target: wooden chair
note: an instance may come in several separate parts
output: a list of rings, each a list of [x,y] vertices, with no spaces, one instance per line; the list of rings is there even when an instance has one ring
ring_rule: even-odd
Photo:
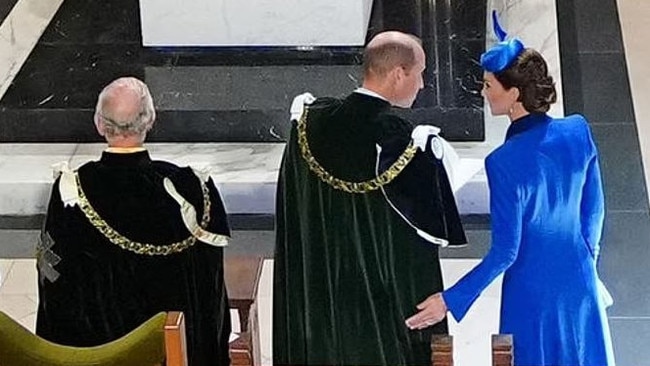
[[[230,347],[229,351],[231,362],[231,366],[259,366],[261,365],[260,361],[255,359],[254,354],[253,348],[251,342],[252,341],[250,332],[245,332],[240,334],[238,339],[230,343]]]
[[[432,366],[454,366],[453,355],[453,336],[449,335],[433,335],[431,344],[432,354]],[[500,334],[496,335],[492,335],[492,366],[513,366],[514,359],[513,356],[513,339],[512,335],[505,335]]]
[[[263,263],[263,258],[258,256],[246,256],[226,255],[224,262],[224,275],[229,298],[229,307],[237,310],[239,315],[241,332],[239,338],[230,344],[231,365],[246,365],[257,366],[261,365],[260,334],[260,329],[258,315],[258,308],[256,300]]]
[[[432,361],[432,366],[453,366],[453,336],[449,335],[442,335],[436,334],[432,336],[431,346],[432,354],[431,353]]]
[[[105,366],[128,366],[161,365],[164,361],[167,366],[187,366],[187,358],[184,317],[181,312],[159,313],[128,334],[114,341],[96,347],[74,347],[56,344],[48,341],[30,332],[4,313],[0,311],[0,366],[80,366],[84,365]]]
[[[164,329],[165,341],[165,366],[187,366],[188,364],[185,322],[183,313],[174,311],[175,312],[168,312],[167,315]]]
[[[513,339],[512,335],[508,334],[505,335],[500,334],[496,335],[492,335],[492,366],[513,366],[514,361],[513,352]]]

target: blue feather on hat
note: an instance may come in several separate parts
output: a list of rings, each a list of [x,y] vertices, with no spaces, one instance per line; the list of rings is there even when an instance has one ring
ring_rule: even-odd
[[[480,56],[480,63],[484,70],[494,73],[500,72],[506,69],[512,64],[525,48],[522,42],[516,37],[506,41],[507,34],[500,25],[498,21],[497,13],[493,9],[492,16],[493,26],[494,32],[499,42]]]

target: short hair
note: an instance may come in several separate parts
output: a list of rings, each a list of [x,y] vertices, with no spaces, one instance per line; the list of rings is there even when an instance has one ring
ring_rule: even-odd
[[[415,45],[421,45],[422,41],[416,36],[409,34],[403,34],[406,39],[392,39],[384,41],[377,45],[370,45],[365,48],[363,54],[363,62],[362,66],[364,75],[372,74],[382,77],[386,75],[394,68],[400,66],[409,70],[416,64]],[[408,42],[409,37],[414,42]]]
[[[520,93],[518,101],[522,102],[524,109],[529,112],[545,113],[550,109],[550,105],[556,102],[557,98],[557,94],[553,78],[548,73],[548,66],[542,55],[537,51],[531,48],[526,48],[508,68],[500,72],[494,74],[496,79],[507,89],[514,87],[518,88]]]
[[[155,118],[155,113],[153,100],[148,87],[145,83],[138,79],[133,77],[122,77],[112,82],[103,89],[99,95],[95,111],[95,120],[103,120],[105,128],[104,131],[108,136],[125,135],[139,135],[146,131],[153,123]],[[126,118],[119,118],[114,116],[112,111],[107,108],[108,100],[120,92],[125,90],[132,91],[135,95],[139,97],[139,107],[137,112]]]

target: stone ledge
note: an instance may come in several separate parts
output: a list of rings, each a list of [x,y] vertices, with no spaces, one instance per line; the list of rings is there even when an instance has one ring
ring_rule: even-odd
[[[188,165],[208,169],[211,175],[221,192],[229,214],[236,215],[250,215],[263,217],[274,213],[277,175],[284,146],[282,143],[180,143],[176,144],[146,144],[153,159],[169,160],[181,165]],[[45,212],[53,177],[50,166],[56,162],[67,161],[73,169],[85,162],[98,159],[105,144],[38,144],[0,144],[0,216],[17,218],[41,215]],[[457,200],[461,214],[488,214],[488,195],[485,174],[481,171],[470,179],[457,193]],[[474,164],[486,154],[483,144],[464,143],[456,146],[461,159]]]

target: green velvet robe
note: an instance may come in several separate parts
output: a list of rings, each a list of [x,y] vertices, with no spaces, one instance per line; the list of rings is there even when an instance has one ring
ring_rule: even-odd
[[[273,355],[275,365],[430,365],[430,338],[433,333],[447,333],[446,320],[424,331],[411,331],[405,325],[405,319],[416,312],[416,305],[430,295],[443,289],[437,246],[422,239],[391,206],[380,189],[361,194],[336,190],[313,174],[301,155],[295,120],[281,166],[277,195],[277,227],[274,280]],[[307,135],[310,148],[315,159],[334,177],[348,181],[366,181],[376,176],[377,158],[377,144],[387,151],[404,151],[409,142],[412,125],[395,115],[388,102],[356,92],[345,99],[318,99],[309,108]],[[466,243],[452,194],[442,163],[428,167],[436,172],[437,181],[420,191],[429,193],[426,197],[412,197],[434,202],[444,210],[430,220],[441,220],[437,225],[451,245]],[[416,168],[426,156],[419,152],[406,170]],[[389,185],[399,186],[401,175]]]

